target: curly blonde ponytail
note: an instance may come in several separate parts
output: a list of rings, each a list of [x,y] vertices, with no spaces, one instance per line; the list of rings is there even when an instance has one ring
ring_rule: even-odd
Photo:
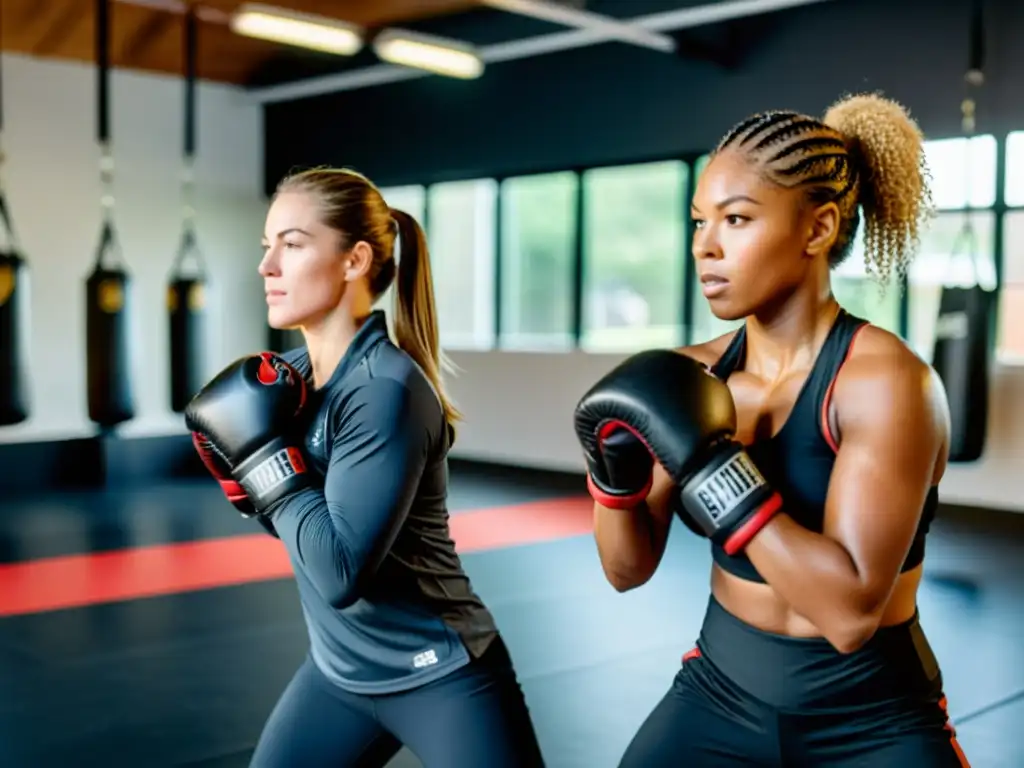
[[[722,140],[715,151],[740,151],[772,181],[787,188],[803,188],[812,204],[836,203],[840,212],[840,230],[829,260],[833,267],[850,255],[862,214],[865,222],[865,265],[868,272],[883,283],[904,274],[917,251],[923,231],[933,211],[922,134],[916,124],[900,104],[877,95],[857,95],[844,98],[830,108],[822,120],[792,111],[769,111],[752,116],[734,127]]]
[[[865,262],[868,272],[883,280],[888,280],[894,272],[901,277],[918,251],[922,233],[933,212],[929,174],[925,160],[922,132],[900,104],[877,95],[858,95],[841,99],[826,112],[823,123],[844,136],[852,153],[859,158],[861,182],[858,200],[864,215]]]

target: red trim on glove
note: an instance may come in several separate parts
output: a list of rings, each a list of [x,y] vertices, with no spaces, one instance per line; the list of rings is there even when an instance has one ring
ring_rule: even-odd
[[[631,509],[645,500],[650,491],[653,484],[653,473],[646,485],[641,491],[627,496],[618,496],[610,494],[600,489],[594,482],[589,472],[587,478],[588,491],[596,502],[609,509]]]
[[[233,503],[247,501],[247,494],[238,482],[230,479],[221,479],[219,483],[225,495],[229,501]]]
[[[192,440],[198,454],[209,472],[219,484],[228,500],[232,503],[247,501],[247,494],[240,484],[232,478],[226,468],[221,466],[218,458],[213,451],[208,438],[200,433],[192,432]]]
[[[587,477],[588,491],[596,502],[609,509],[629,509],[645,501],[653,485],[653,471],[644,488],[636,493],[625,496],[617,496],[609,494],[597,487],[589,473]],[[646,440],[635,428],[623,421],[615,419],[611,419],[601,424],[597,435],[600,447],[600,441],[608,437],[615,431],[619,429],[624,429],[636,437],[647,450],[654,462],[654,453]]]
[[[782,498],[778,493],[774,493],[771,497],[732,534],[723,546],[724,551],[731,556],[736,554],[746,547],[756,534],[782,509]]]
[[[265,385],[273,385],[278,381],[279,375],[277,366],[274,363],[274,354],[270,352],[264,352],[260,354],[261,362],[257,372],[257,378],[259,382]]]
[[[303,474],[307,472],[307,466],[303,454],[299,448],[293,446],[286,449],[286,454],[292,467],[296,474]]]

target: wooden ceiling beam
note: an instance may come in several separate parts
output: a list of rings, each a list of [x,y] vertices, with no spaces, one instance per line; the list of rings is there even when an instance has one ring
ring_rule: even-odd
[[[3,49],[46,58],[93,62],[95,58],[94,22],[95,0],[0,0],[0,11],[3,15]],[[182,71],[182,48],[178,31],[189,0],[114,0],[111,15],[111,65],[118,67],[180,75]],[[196,0],[200,40],[197,66],[200,78],[236,84],[246,84],[260,66],[277,56],[302,58],[303,54],[273,43],[235,35],[228,27],[230,16],[244,0]],[[398,25],[434,16],[463,11],[479,6],[479,0],[285,0],[262,0],[267,5],[337,18],[366,27]]]
[[[117,59],[122,66],[129,67],[140,65],[150,50],[154,48],[169,31],[178,26],[178,20],[176,16],[168,13],[154,13],[146,17],[140,25],[130,34],[126,35]]]
[[[49,15],[49,22],[38,39],[31,46],[31,51],[33,55],[44,57],[59,55],[61,50],[65,47],[69,39],[73,37],[79,25],[92,20],[92,16],[82,13],[81,3],[77,0],[64,0],[61,6],[50,6],[53,10]]]

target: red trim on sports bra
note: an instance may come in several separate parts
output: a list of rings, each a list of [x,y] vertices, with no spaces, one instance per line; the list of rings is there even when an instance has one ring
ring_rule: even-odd
[[[837,453],[839,448],[838,443],[832,434],[828,416],[831,399],[836,381],[842,368],[851,356],[857,337],[869,324],[865,323],[855,330],[851,338],[845,355],[830,383],[824,396],[820,416],[820,425],[823,438],[833,451]]]

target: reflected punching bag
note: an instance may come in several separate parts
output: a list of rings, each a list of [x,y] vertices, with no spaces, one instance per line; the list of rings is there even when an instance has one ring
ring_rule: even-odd
[[[193,230],[187,228],[184,233],[181,248],[175,261],[167,291],[170,361],[170,396],[172,411],[182,413],[191,399],[205,383],[205,296],[206,278],[201,256],[196,248]],[[183,272],[183,262],[188,255],[193,255],[198,268],[196,274],[189,276]]]
[[[0,191],[0,223],[8,234],[9,247],[0,251],[0,426],[8,426],[20,423],[27,419],[29,414],[26,355],[28,326],[28,269],[25,260],[19,255],[12,225],[8,212],[4,195]]]
[[[130,298],[130,279],[125,268],[107,263],[107,254],[117,248],[112,224],[108,219],[104,223],[95,266],[86,283],[87,388],[88,396],[88,413],[91,421],[103,428],[111,428],[134,417],[133,393],[131,384],[129,322]]]

